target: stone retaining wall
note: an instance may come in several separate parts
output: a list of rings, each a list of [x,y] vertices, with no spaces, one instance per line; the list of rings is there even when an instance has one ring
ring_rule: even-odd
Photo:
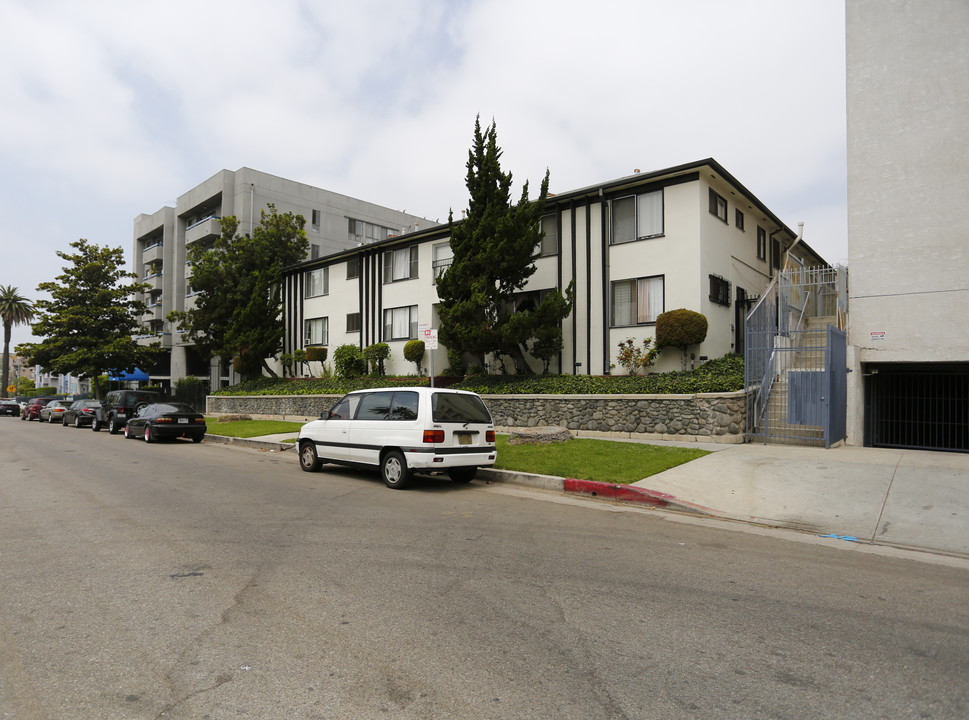
[[[482,395],[499,430],[562,424],[578,436],[742,443],[745,418],[744,391],[731,393],[664,395]],[[250,415],[303,420],[315,419],[341,396],[326,395],[296,395],[292,396],[207,396],[207,414],[245,413]]]

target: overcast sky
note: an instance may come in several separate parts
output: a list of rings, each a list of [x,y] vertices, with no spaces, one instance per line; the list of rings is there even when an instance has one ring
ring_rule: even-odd
[[[805,239],[831,263],[847,260],[844,0],[602,0],[593,3],[574,0],[271,0],[112,1],[104,0],[0,0],[0,207],[2,211],[0,285],[12,285],[34,300],[38,283],[54,279],[64,263],[55,253],[79,238],[131,251],[134,217],[157,210],[220,170],[248,167],[441,221],[468,204],[463,177],[476,114],[497,124],[503,167],[514,174],[516,197],[525,179],[536,187],[548,168],[551,192],[562,192],[627,175],[714,157],[794,231],[804,221]],[[12,344],[30,339],[29,330],[18,328]]]

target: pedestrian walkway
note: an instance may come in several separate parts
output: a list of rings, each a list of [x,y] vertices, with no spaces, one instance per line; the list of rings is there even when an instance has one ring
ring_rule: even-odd
[[[635,483],[639,487],[666,494],[680,503],[711,515],[772,526],[798,529],[854,542],[876,543],[969,556],[969,455],[921,451],[850,447],[826,449],[778,445],[749,444],[732,446]]]

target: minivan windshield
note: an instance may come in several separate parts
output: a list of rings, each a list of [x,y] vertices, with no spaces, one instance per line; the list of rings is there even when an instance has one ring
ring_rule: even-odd
[[[479,423],[492,424],[492,419],[487,408],[477,395],[466,394],[450,393],[434,393],[432,397],[432,414],[433,422],[446,423]]]

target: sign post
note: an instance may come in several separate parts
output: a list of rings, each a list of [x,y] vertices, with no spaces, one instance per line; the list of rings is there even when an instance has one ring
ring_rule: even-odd
[[[431,327],[429,323],[418,323],[418,332],[419,338],[423,340],[425,344],[425,349],[430,351],[429,373],[430,387],[434,388],[434,350],[438,350],[438,330]]]

